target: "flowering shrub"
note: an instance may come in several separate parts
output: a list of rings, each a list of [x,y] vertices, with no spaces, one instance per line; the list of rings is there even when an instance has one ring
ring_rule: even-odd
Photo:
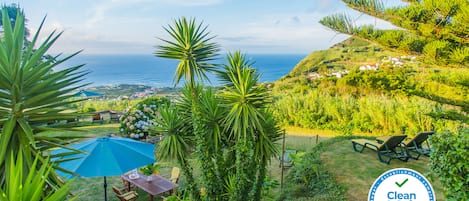
[[[130,108],[124,112],[120,119],[121,124],[120,125],[120,132],[125,135],[129,135],[132,138],[138,139],[144,137],[148,132],[151,127],[156,125],[155,118],[159,118],[158,117],[157,111],[159,107],[170,103],[169,99],[162,97],[151,97],[153,98],[148,98],[141,101],[135,106]]]

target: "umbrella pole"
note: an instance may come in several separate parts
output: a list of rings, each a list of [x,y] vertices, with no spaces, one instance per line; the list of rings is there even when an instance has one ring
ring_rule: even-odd
[[[104,191],[105,201],[107,201],[107,185],[106,176],[104,176]]]

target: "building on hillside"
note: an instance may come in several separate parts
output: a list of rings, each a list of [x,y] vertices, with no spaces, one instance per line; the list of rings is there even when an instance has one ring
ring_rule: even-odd
[[[328,75],[329,76],[335,76],[337,78],[342,78],[343,76],[348,74],[350,72],[348,71],[336,71],[338,72],[333,72]]]
[[[359,70],[363,71],[370,70],[379,70],[379,64],[377,63],[373,65],[366,64],[368,65],[361,66],[360,65]]]
[[[307,79],[314,80],[315,79],[319,79],[323,77],[324,76],[322,76],[319,74],[315,72],[313,73],[308,74]]]

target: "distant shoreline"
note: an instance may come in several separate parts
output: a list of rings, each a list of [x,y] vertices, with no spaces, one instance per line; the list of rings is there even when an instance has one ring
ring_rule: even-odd
[[[160,87],[152,86],[141,84],[113,84],[115,85],[110,85],[88,86],[84,87],[83,90],[94,92],[101,94],[107,98],[115,98],[124,96],[136,98],[142,98],[154,95],[160,95],[171,96],[180,94],[183,87],[182,86],[170,87],[164,86]],[[222,87],[222,84],[217,86],[207,86],[209,87],[218,88]],[[271,82],[260,82],[263,83],[273,83]]]
[[[176,94],[180,93],[181,87],[154,87],[146,85],[138,84],[117,84],[115,85],[111,85],[91,86],[85,87],[85,90],[91,91],[99,93],[108,98],[114,98],[122,96],[132,97],[135,98],[144,97],[161,94],[162,95]]]
[[[85,64],[82,68],[83,71],[89,72],[79,84],[89,83],[90,85],[83,88],[88,88],[92,87],[99,88],[103,86],[115,86],[128,84],[131,85],[143,85],[158,88],[174,88],[174,74],[179,61],[160,58],[149,55],[83,55],[74,57],[58,66],[57,70],[63,69],[71,66],[75,66]],[[249,59],[254,63],[252,67],[257,69],[257,71],[260,75],[260,82],[273,82],[288,74],[304,57],[304,55],[255,55],[248,55]],[[212,82],[205,85],[217,86],[222,84],[214,73],[207,73],[208,79]],[[225,59],[220,59],[213,62],[224,63]],[[183,80],[175,87],[182,87],[184,81]]]

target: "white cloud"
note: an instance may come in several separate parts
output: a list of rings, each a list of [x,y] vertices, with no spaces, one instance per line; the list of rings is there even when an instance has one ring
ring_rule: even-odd
[[[32,26],[38,26],[38,22],[33,20],[42,19],[44,13],[49,13],[42,33],[49,34],[53,29],[65,32],[54,47],[56,52],[72,52],[84,48],[86,53],[146,53],[154,51],[154,46],[161,42],[156,37],[165,38],[169,37],[162,28],[167,26],[176,17],[184,15],[195,16],[209,26],[209,30],[213,35],[217,35],[217,41],[227,50],[244,50],[257,53],[306,53],[316,49],[324,49],[345,38],[345,35],[336,36],[336,34],[318,23],[320,19],[327,15],[344,12],[351,13],[357,24],[375,24],[373,19],[365,16],[358,17],[357,12],[347,8],[344,3],[336,0],[293,2],[286,2],[268,1],[268,6],[258,2],[211,0],[102,0],[60,1],[58,5],[49,0],[51,5],[44,4],[41,9],[37,4],[27,3],[30,7],[24,10],[29,14],[32,9],[41,17],[29,16],[32,21],[28,24],[33,34],[35,30]],[[375,23],[383,24],[380,20]],[[244,7],[247,3],[249,7]]]
[[[249,50],[255,53],[261,52],[268,53],[306,53],[314,50],[327,48],[340,41],[344,40],[348,36],[342,35],[338,36],[318,23],[316,19],[321,17],[313,13],[303,14],[299,13],[291,14],[287,13],[281,14],[279,13],[271,16],[265,16],[259,20],[246,23],[240,27],[235,27],[236,31],[227,31],[231,34],[218,39],[223,44],[223,48],[228,51],[243,49]]]
[[[141,16],[137,14],[133,16],[123,13],[114,13],[112,12],[119,9],[124,10],[132,6],[137,7],[140,9],[148,9],[148,7],[156,5],[154,1],[148,0],[107,0],[94,4],[93,8],[91,8],[91,16],[86,20],[85,25],[88,28],[93,28],[101,26],[104,22],[107,23],[114,21],[114,22],[118,21],[121,22],[121,20],[130,18],[134,21],[141,20]]]

